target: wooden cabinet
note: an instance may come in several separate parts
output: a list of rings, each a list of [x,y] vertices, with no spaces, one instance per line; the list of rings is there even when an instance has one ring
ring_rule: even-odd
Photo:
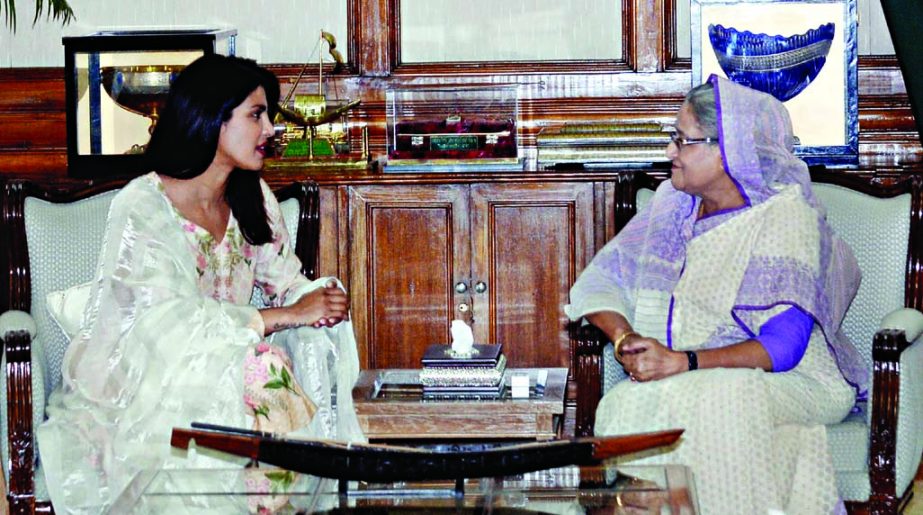
[[[469,184],[368,184],[347,186],[348,226],[348,274],[352,300],[352,311],[363,368],[416,368],[427,344],[450,342],[449,322],[456,317],[470,321],[477,342],[503,343],[509,360],[516,367],[553,366],[569,367],[570,346],[563,309],[570,287],[594,252],[594,182],[538,182],[506,183],[478,182]]]
[[[468,230],[468,187],[463,185],[416,186],[400,185],[349,186],[349,272],[353,319],[358,341],[362,368],[418,368],[423,349],[428,343],[445,342],[448,334],[447,321],[455,317],[456,296],[452,285],[468,276],[470,269],[470,244]]]

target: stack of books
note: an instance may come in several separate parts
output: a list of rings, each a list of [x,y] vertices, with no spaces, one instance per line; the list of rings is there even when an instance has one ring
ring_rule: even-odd
[[[449,345],[434,344],[428,347],[424,354],[420,376],[424,399],[493,399],[502,398],[504,391],[504,374],[506,367],[506,359],[502,352],[502,345],[488,345],[474,344],[471,352],[465,355],[457,355]]]
[[[585,166],[596,166],[633,163],[646,164],[668,161],[665,152],[670,139],[668,133],[664,131],[659,123],[626,120],[600,123],[567,123],[562,126],[545,128],[536,137],[538,166],[545,168],[561,165],[581,164]]]

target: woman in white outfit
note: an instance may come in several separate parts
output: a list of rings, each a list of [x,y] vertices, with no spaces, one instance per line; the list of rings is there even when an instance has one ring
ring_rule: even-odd
[[[187,456],[169,447],[170,430],[198,421],[268,431],[361,441],[362,437],[348,394],[359,371],[346,294],[332,277],[311,282],[303,276],[276,199],[259,175],[273,127],[270,118],[280,94],[274,75],[246,59],[209,54],[190,64],[176,79],[146,153],[151,172],[128,183],[111,202],[102,251],[82,326],[64,355],[62,388],[53,393],[48,406],[49,419],[36,431],[50,496],[57,513],[103,511],[140,469],[186,466]],[[268,307],[259,309],[248,304],[255,286]],[[340,387],[338,413],[334,416],[330,389]],[[200,457],[194,466],[229,464]]]

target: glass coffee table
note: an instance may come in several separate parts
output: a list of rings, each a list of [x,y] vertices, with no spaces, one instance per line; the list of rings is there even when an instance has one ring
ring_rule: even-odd
[[[653,466],[564,467],[508,477],[464,480],[464,493],[456,492],[456,482],[440,481],[377,485],[351,483],[345,494],[340,492],[337,481],[271,468],[215,469],[186,469],[145,471],[137,475],[110,509],[110,513],[127,514],[192,513],[244,513],[277,514],[308,513],[350,514],[407,514],[442,513],[465,514],[589,513],[596,514],[694,514],[698,512],[695,487],[690,470],[683,465]]]

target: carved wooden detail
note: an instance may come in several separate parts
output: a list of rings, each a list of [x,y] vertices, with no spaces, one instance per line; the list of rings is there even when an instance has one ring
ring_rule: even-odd
[[[7,358],[6,375],[8,398],[7,410],[8,424],[8,441],[10,457],[9,490],[8,497],[11,513],[33,513],[36,504],[33,471],[34,457],[33,434],[32,422],[33,418],[31,373],[31,337],[26,331],[14,331],[6,334],[3,338]]]
[[[872,348],[873,368],[873,393],[870,434],[869,467],[871,491],[869,502],[869,510],[872,515],[897,513],[897,509],[901,502],[901,498],[896,491],[896,446],[900,381],[900,354],[909,346],[903,331],[891,330],[882,330],[875,335]]]
[[[291,198],[297,200],[300,206],[299,221],[294,250],[302,262],[302,273],[311,280],[318,278],[319,244],[318,246],[320,231],[319,223],[320,219],[319,210],[319,189],[316,183],[298,181],[273,192],[280,203]]]
[[[31,284],[28,267],[28,249],[24,239],[15,238],[14,234],[25,234],[25,228],[23,216],[23,210],[25,194],[23,183],[7,182],[3,184],[4,191],[2,207],[2,222],[7,244],[7,250],[5,254],[4,269],[5,287],[3,293],[3,310],[14,309],[28,312],[31,308]],[[14,264],[25,264],[25,266],[11,266]]]
[[[607,338],[604,333],[594,326],[590,325],[580,326],[578,322],[570,326],[571,335],[574,341],[574,354],[573,363],[575,380],[578,386],[576,404],[575,436],[592,436],[594,428],[596,407],[602,396],[602,356],[603,348],[608,342]]]
[[[565,328],[568,319],[562,308],[567,303],[569,289],[593,254],[593,183],[566,182],[560,183],[510,184],[473,183],[470,188],[470,203],[472,259],[470,279],[470,294],[476,341],[502,343],[509,362],[521,367],[570,367],[571,341]]]
[[[467,206],[467,186],[449,185],[423,188],[401,185],[366,185],[349,187],[349,288],[353,306],[352,317],[358,340],[361,368],[416,368],[427,345],[449,341],[447,320],[467,315],[457,307],[469,300],[464,292],[456,292],[454,285],[467,280],[470,268],[470,248]]]
[[[570,367],[570,339],[564,328],[566,320],[563,310],[569,288],[594,251],[594,182],[586,179],[579,181],[530,180],[520,174],[512,181],[480,177],[432,177],[426,181],[451,181],[447,184],[392,184],[390,176],[373,183],[347,186],[349,222],[348,276],[362,368],[416,368],[427,344],[450,342],[449,322],[456,317],[471,323],[476,342],[503,343],[509,363],[521,367]]]
[[[911,190],[912,197],[911,202],[911,208],[910,231],[908,244],[909,248],[907,270],[907,286],[905,294],[905,306],[923,311],[923,175],[914,175],[911,179],[912,183]]]

